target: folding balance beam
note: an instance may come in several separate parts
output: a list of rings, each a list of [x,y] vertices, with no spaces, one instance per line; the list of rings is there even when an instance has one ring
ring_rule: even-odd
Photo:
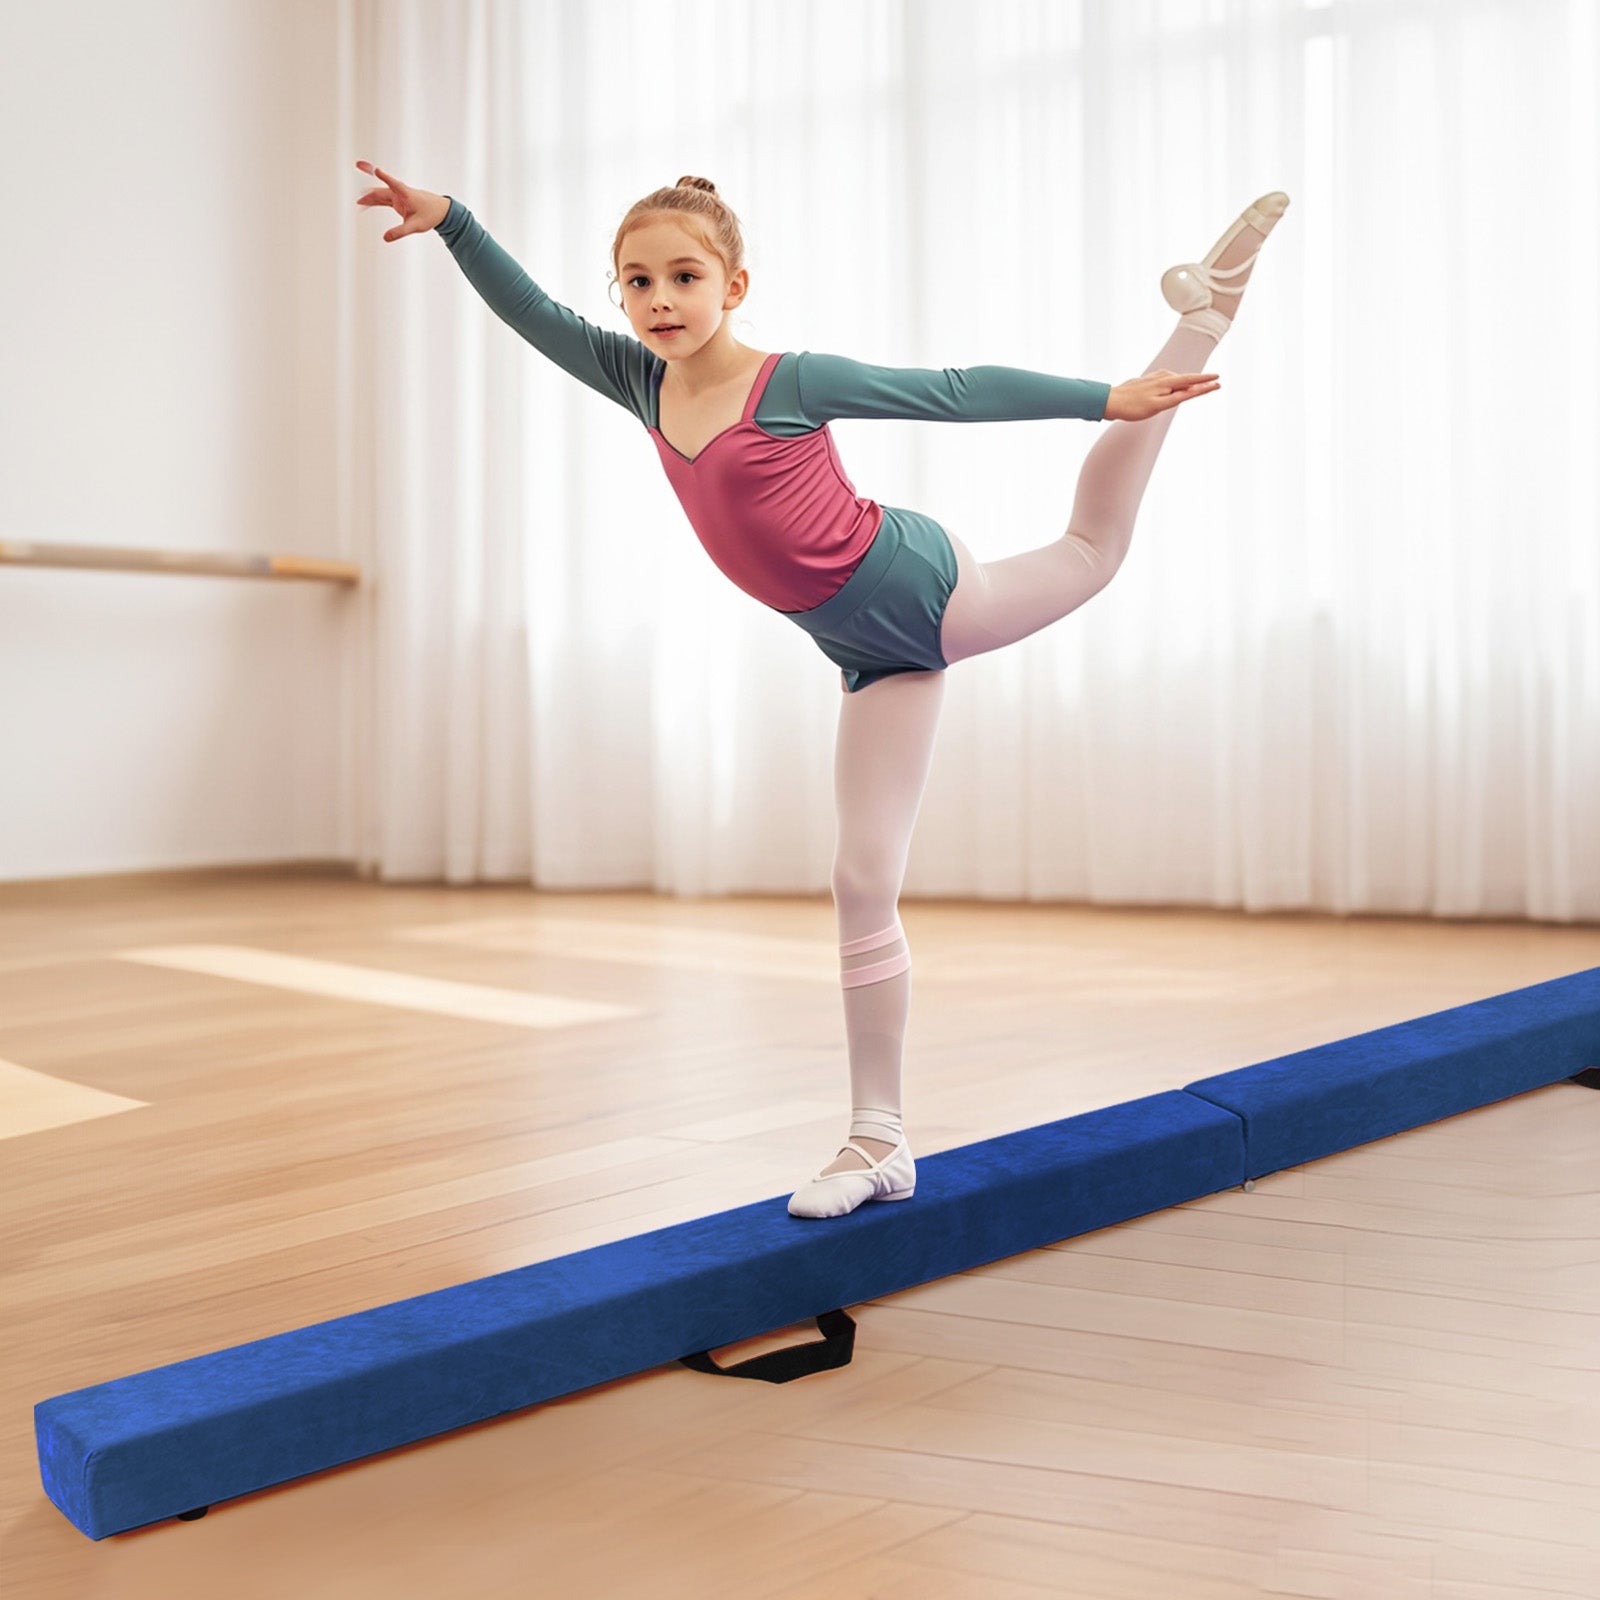
[[[917,1195],[902,1206],[865,1205],[838,1219],[793,1219],[782,1196],[60,1395],[34,1408],[43,1488],[72,1523],[94,1540],[171,1517],[194,1518],[215,1504],[673,1361],[713,1374],[781,1381],[848,1363],[855,1327],[843,1308],[1217,1192],[1281,1169],[1568,1078],[1600,1088],[1600,1007],[1600,967],[1257,1064],[1169,1091],[919,1158]],[[721,1369],[708,1352],[815,1316],[826,1338]]]

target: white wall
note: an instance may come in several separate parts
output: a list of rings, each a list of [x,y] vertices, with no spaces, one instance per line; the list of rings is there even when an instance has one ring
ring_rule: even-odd
[[[335,514],[335,221],[344,195],[356,220],[354,155],[337,148],[337,6],[327,0],[0,0],[0,143],[6,213],[0,268],[0,539],[346,556]],[[0,881],[242,862],[349,859],[350,650],[355,640],[355,591],[332,585],[0,567]]]

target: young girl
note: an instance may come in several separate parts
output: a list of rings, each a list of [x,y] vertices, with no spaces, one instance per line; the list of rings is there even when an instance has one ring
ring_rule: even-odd
[[[843,692],[835,758],[837,844],[833,870],[853,1107],[849,1136],[837,1158],[789,1200],[793,1216],[842,1216],[865,1201],[910,1198],[916,1170],[901,1122],[901,1054],[909,1007],[911,961],[897,911],[911,835],[928,775],[947,665],[1022,639],[1075,610],[1110,581],[1129,548],[1134,519],[1175,406],[1220,387],[1216,374],[1198,370],[1231,324],[1258,250],[1289,202],[1281,191],[1261,196],[1229,227],[1203,261],[1169,268],[1160,285],[1179,322],[1142,376],[1114,385],[997,366],[934,370],[873,367],[839,355],[754,351],[734,341],[727,318],[749,291],[739,222],[706,179],[687,177],[636,202],[614,237],[613,267],[634,338],[599,328],[546,296],[458,200],[408,186],[364,160],[357,167],[382,181],[356,204],[393,207],[402,220],[385,242],[436,228],[468,279],[500,318],[568,373],[629,410],[647,429],[693,528],[715,563],[742,589],[805,629],[840,671]],[[826,424],[836,417],[970,421],[1060,418],[1114,421],[1083,463],[1066,532],[1044,548],[981,563],[935,520],[859,496],[843,470]]]

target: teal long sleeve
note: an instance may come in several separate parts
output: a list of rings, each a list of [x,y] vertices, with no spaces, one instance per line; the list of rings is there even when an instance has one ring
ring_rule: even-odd
[[[982,365],[968,368],[920,369],[869,365],[845,356],[804,353],[797,360],[797,387],[801,411],[818,426],[835,418],[909,419],[962,422],[1074,418],[1103,421],[1111,386],[1104,382],[1057,376],[1008,366]]]
[[[467,278],[493,312],[533,346],[575,378],[647,422],[651,373],[660,360],[636,338],[598,327],[550,297],[496,241],[466,207],[451,196],[448,213],[436,229]]]

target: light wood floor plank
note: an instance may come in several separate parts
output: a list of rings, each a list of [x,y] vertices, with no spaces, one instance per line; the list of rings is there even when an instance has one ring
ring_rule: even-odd
[[[142,1108],[145,1102],[113,1094],[0,1060],[0,1140],[59,1127]]]
[[[530,1028],[548,1028],[610,1020],[634,1014],[632,1008],[583,1002],[552,995],[523,994],[293,956],[267,950],[222,946],[187,946],[118,951],[118,959],[321,996]]]

